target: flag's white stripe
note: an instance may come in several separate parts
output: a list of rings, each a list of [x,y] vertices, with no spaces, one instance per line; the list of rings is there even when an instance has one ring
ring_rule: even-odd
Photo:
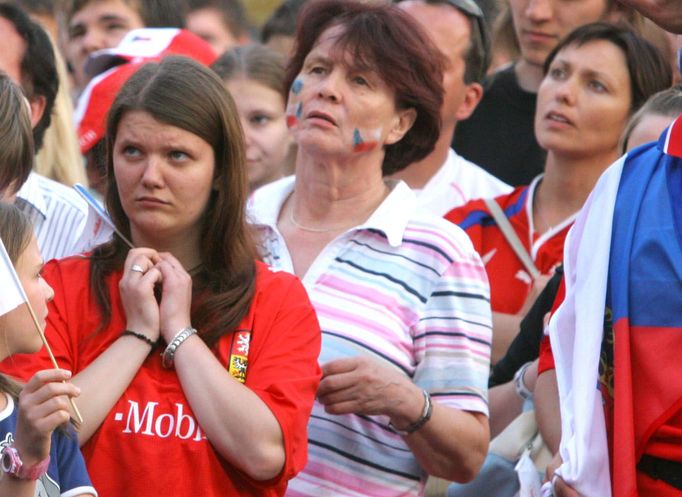
[[[0,239],[0,315],[5,314],[28,300],[10,259],[2,239]]]

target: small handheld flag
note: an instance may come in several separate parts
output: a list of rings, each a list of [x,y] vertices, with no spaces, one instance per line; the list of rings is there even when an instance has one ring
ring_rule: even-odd
[[[134,248],[133,244],[117,229],[107,213],[101,205],[88,191],[82,184],[77,183],[72,186],[89,205],[89,210],[87,222],[86,233],[95,240],[93,246],[105,241],[109,239],[110,232],[115,232],[131,249]],[[103,229],[102,222],[105,224],[108,229]]]
[[[59,367],[36,316],[32,308],[17,274],[7,252],[3,241],[0,238],[0,316],[14,309],[20,305],[25,304],[30,314],[36,329],[48,353],[54,368],[59,369]],[[69,397],[69,401],[79,424],[83,424],[83,419],[73,399]]]
[[[10,311],[28,300],[19,281],[2,239],[0,239],[0,286],[1,290],[0,295],[0,316]]]

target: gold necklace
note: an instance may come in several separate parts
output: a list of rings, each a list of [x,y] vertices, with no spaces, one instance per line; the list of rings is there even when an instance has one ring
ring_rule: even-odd
[[[346,226],[342,227],[323,228],[311,227],[303,225],[294,219],[293,205],[290,210],[288,218],[293,225],[301,230],[316,233],[326,233],[335,231],[339,231],[347,228]]]

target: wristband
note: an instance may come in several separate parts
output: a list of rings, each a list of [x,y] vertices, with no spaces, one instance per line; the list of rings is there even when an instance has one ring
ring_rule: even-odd
[[[0,451],[1,463],[1,468],[3,472],[17,479],[34,481],[38,479],[47,472],[49,465],[50,459],[49,455],[41,461],[27,468],[23,463],[16,448],[10,445],[5,447]]]
[[[529,400],[533,398],[533,392],[527,388],[524,379],[524,375],[527,370],[532,364],[532,362],[528,362],[523,365],[515,374],[513,379],[516,391],[519,396],[524,400]]]
[[[197,330],[189,326],[180,330],[170,342],[162,354],[162,366],[167,369],[173,367],[174,360],[174,356],[179,346],[191,336],[197,333]]]
[[[126,330],[121,333],[121,336],[133,336],[146,343],[151,347],[153,348],[156,344],[156,342],[152,341],[149,337],[141,333],[134,331],[130,330]]]
[[[400,429],[396,427],[392,422],[389,422],[389,425],[393,430],[402,435],[407,435],[413,433],[422,427],[430,419],[432,415],[433,407],[430,395],[426,390],[421,390],[424,398],[424,405],[421,416],[413,423],[409,425],[404,429]]]

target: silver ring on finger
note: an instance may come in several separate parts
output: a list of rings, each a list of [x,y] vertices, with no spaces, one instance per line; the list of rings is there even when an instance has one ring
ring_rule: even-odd
[[[141,266],[137,264],[133,264],[130,269],[131,271],[143,274],[145,273],[145,271]]]

